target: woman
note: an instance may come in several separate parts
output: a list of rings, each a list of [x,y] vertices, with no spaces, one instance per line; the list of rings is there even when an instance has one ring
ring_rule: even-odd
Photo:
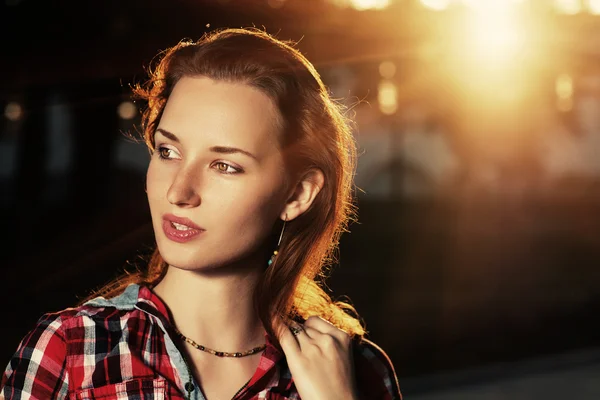
[[[8,399],[30,398],[181,399],[401,399],[394,370],[385,352],[363,337],[365,332],[347,304],[333,302],[317,283],[352,212],[351,194],[356,152],[351,132],[338,106],[332,101],[313,66],[297,50],[257,29],[228,29],[208,34],[197,42],[182,42],[164,52],[147,85],[135,87],[135,94],[149,104],[143,116],[144,138],[152,154],[147,174],[147,193],[157,246],[147,270],[118,280],[78,307],[44,315],[19,346],[2,379],[2,394]]]

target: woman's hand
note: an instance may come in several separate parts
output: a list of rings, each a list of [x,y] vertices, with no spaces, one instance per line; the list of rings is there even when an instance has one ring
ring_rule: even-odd
[[[302,400],[350,400],[358,398],[355,388],[355,383],[350,336],[330,323],[319,317],[310,316],[302,326],[294,322],[289,322],[289,329],[283,323],[279,330],[279,340],[286,356],[287,362],[297,390]]]

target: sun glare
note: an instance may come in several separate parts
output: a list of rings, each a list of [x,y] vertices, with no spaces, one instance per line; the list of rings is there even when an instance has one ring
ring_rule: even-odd
[[[511,2],[504,0],[490,0],[483,2],[471,2],[470,13],[466,27],[465,36],[468,54],[471,50],[478,63],[489,66],[498,67],[514,61],[523,48],[523,38],[526,37],[522,25],[517,17],[516,2]]]
[[[600,0],[588,0],[587,7],[588,5],[588,10],[591,14],[596,15],[600,15]]]
[[[441,11],[447,9],[450,4],[450,0],[421,0],[421,3],[426,7],[437,11]]]
[[[582,11],[582,5],[581,0],[554,0],[554,5],[556,10],[561,13],[573,15],[578,13]]]
[[[349,0],[352,7],[358,10],[383,9],[390,5],[390,0]]]

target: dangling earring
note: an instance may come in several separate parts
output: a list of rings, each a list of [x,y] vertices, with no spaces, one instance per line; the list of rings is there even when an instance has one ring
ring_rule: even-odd
[[[268,266],[271,266],[275,259],[278,253],[279,248],[282,238],[284,232],[287,219],[287,214],[286,214],[283,225],[278,242],[275,250],[270,258],[268,262]]]

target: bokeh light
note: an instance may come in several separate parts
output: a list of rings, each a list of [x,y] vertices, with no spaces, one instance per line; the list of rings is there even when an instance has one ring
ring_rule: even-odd
[[[23,115],[23,110],[20,104],[15,102],[9,102],[5,107],[4,114],[7,119],[11,121],[17,121],[21,119]]]
[[[451,2],[450,0],[421,0],[421,3],[426,7],[437,11],[441,11],[447,9]]]
[[[398,96],[397,89],[396,85],[392,82],[384,79],[385,80],[381,80],[378,86],[378,102],[379,108],[382,113],[386,115],[390,115],[394,114],[397,110],[398,106]]]
[[[393,62],[389,61],[383,61],[379,66],[379,72],[381,76],[382,77],[388,79],[392,79],[394,76],[396,72],[396,66]]]
[[[582,12],[582,5],[581,0],[554,0],[554,6],[557,12],[565,14],[573,15]]]
[[[573,78],[568,74],[562,74],[557,77],[555,85],[556,97],[557,101],[556,106],[559,111],[566,112],[570,111],[573,107],[573,99],[574,89]]]
[[[350,5],[357,10],[363,11],[361,10],[378,9],[384,9],[390,5],[391,0],[350,0]]]
[[[123,101],[118,107],[118,114],[121,119],[128,120],[132,119],[136,116],[137,110],[135,104],[129,101]]]
[[[587,4],[588,10],[591,14],[596,15],[600,15],[600,0],[588,0]]]
[[[520,5],[526,2],[526,0],[462,0],[463,4],[471,8],[485,7],[494,6],[494,4],[499,5],[512,6],[516,5]]]

